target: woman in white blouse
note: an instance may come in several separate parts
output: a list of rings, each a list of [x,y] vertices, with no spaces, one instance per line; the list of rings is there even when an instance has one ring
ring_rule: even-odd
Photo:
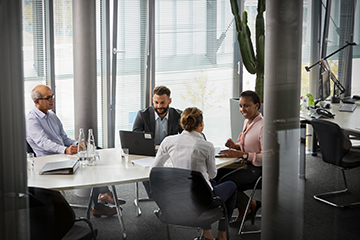
[[[170,157],[173,167],[188,169],[201,172],[216,196],[220,196],[226,204],[228,215],[231,216],[235,206],[236,196],[236,184],[231,181],[228,181],[217,185],[215,181],[210,179],[215,178],[217,171],[215,161],[215,152],[213,144],[205,140],[202,133],[204,126],[202,111],[195,107],[191,107],[184,110],[181,116],[180,122],[182,127],[184,130],[181,134],[169,136],[164,139],[159,148],[154,162],[153,163],[150,168],[164,166],[165,163]],[[226,224],[225,220],[219,220],[218,233],[215,239],[224,240],[226,239]],[[203,230],[201,240],[214,239],[211,232],[211,225],[209,227]],[[217,201],[212,207],[217,207],[221,203]]]

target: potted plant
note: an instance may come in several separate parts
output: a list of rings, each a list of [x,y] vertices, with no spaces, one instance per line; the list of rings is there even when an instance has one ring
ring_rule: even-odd
[[[240,18],[238,5],[236,0],[230,0],[232,13],[233,13],[236,25],[236,29],[238,34],[238,39],[240,50],[241,56],[245,67],[247,71],[251,74],[256,74],[256,80],[255,91],[259,94],[261,101],[263,101],[264,91],[264,50],[265,44],[264,18],[263,14],[265,10],[265,0],[258,0],[257,14],[256,21],[256,31],[255,35],[256,49],[256,55],[255,55],[253,46],[251,38],[251,33],[249,28],[247,24],[247,13],[245,10],[242,15],[242,19]]]
[[[255,35],[256,47],[256,55],[255,55],[251,37],[251,33],[248,25],[247,12],[244,10],[241,20],[239,13],[239,8],[236,0],[230,0],[232,12],[235,20],[241,57],[242,57],[243,63],[248,72],[252,74],[256,74],[256,81],[255,90],[259,95],[262,103],[263,102],[264,92],[264,46],[265,41],[264,28],[264,19],[263,14],[265,10],[265,0],[258,0],[258,5],[257,9],[258,13],[256,19],[256,31]],[[233,140],[236,140],[243,127],[244,117],[240,114],[238,104],[239,106],[239,98],[231,98],[230,101],[231,125],[231,135]],[[260,112],[263,112],[263,103],[261,106]]]

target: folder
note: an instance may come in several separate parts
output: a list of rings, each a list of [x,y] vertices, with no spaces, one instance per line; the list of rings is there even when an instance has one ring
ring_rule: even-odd
[[[45,164],[42,168],[39,173],[41,175],[63,174],[71,174],[75,173],[75,172],[79,166],[78,159],[74,160],[70,160],[53,162],[49,162]]]

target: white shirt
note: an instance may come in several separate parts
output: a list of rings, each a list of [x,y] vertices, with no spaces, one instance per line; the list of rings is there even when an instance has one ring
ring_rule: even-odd
[[[213,144],[207,141],[205,141],[203,135],[198,132],[194,131],[189,132],[185,130],[180,134],[169,136],[164,139],[159,148],[154,161],[150,166],[150,170],[154,167],[163,167],[165,163],[170,157],[173,167],[193,170],[201,172],[212,190],[212,186],[209,180],[216,176],[217,172],[215,161],[215,150]]]
[[[156,111],[155,112],[155,137],[154,139],[155,145],[160,145],[163,140],[168,134],[168,124],[169,110],[167,113],[165,117],[161,120],[161,119]]]

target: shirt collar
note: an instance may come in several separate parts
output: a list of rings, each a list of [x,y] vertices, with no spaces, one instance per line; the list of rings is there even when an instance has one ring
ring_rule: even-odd
[[[43,118],[47,117],[47,114],[44,113],[36,107],[34,107],[35,114],[38,115],[39,118]],[[50,111],[49,109],[48,111]]]
[[[196,131],[192,131],[190,132],[186,130],[183,130],[181,134],[187,135],[191,135],[195,137],[200,138],[203,140],[204,140],[204,136],[200,133]]]
[[[155,111],[154,110],[155,121],[156,121],[160,118],[157,112]],[[163,120],[165,119],[168,120],[169,113],[169,109],[166,115]]]

